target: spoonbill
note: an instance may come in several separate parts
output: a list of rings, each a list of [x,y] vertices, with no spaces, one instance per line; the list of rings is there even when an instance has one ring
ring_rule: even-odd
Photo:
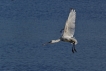
[[[56,43],[62,41],[71,43],[73,46],[72,47],[72,51],[73,53],[78,51],[75,49],[75,45],[78,43],[74,36],[75,29],[75,25],[76,13],[75,9],[71,9],[71,12],[70,10],[69,16],[66,22],[65,26],[63,30],[60,31],[62,31],[62,35],[59,39],[55,40],[51,40],[51,41],[44,44],[42,45],[45,45],[51,43]]]

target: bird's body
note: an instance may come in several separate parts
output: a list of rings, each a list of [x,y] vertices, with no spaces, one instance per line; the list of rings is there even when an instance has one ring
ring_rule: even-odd
[[[64,30],[61,37],[60,38],[56,40],[52,40],[49,42],[45,44],[43,45],[45,45],[49,43],[56,43],[60,41],[69,42],[73,44],[72,51],[73,53],[76,52],[75,46],[78,42],[77,41],[73,36],[75,31],[75,25],[76,13],[74,9],[71,9],[71,13],[70,11],[68,19],[66,22],[65,26],[63,30]]]
[[[75,43],[75,45],[78,43],[76,39],[73,37],[71,38],[61,38],[61,41],[73,43]]]

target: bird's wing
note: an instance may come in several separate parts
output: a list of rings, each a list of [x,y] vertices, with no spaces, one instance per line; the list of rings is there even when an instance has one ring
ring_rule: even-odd
[[[76,13],[74,9],[72,9],[70,13],[67,21],[66,22],[63,34],[63,37],[73,37],[75,29],[75,25]]]

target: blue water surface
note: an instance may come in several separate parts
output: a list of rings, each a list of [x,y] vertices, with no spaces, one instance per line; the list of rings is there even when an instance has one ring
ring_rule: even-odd
[[[84,1],[86,0],[52,0],[0,0],[0,71],[105,71],[106,69],[106,1],[104,0],[90,0]],[[61,42],[54,44],[50,44],[46,46],[42,46],[43,43],[50,41],[50,40],[59,38],[61,35],[60,30],[64,28],[65,23],[67,19],[71,8],[75,9],[77,13],[76,21],[76,25],[75,36],[78,41],[78,45],[76,45],[77,53],[73,54],[71,50],[72,46],[70,43],[62,42]]]

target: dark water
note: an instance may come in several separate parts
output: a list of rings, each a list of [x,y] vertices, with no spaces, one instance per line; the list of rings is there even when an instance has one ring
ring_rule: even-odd
[[[106,1],[104,0],[90,0],[86,1],[74,0],[0,0],[0,71],[105,71],[106,69],[106,8]],[[64,26],[65,22],[67,18],[71,8],[75,8],[77,13],[76,26],[75,37],[76,37],[78,41],[78,45],[76,46],[77,52],[78,53],[72,54],[71,49],[72,45],[70,43],[62,42],[45,46],[42,46],[43,43],[50,41],[50,40],[59,38],[61,35],[60,30],[65,27]]]

